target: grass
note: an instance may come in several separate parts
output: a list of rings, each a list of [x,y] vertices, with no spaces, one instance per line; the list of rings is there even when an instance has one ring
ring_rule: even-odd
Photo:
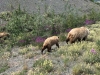
[[[73,68],[73,75],[77,75],[86,74],[95,74],[93,66],[92,66],[89,64],[82,63],[75,65]]]
[[[25,75],[25,72],[23,71],[18,71],[11,73],[11,75]]]
[[[9,67],[10,66],[6,63],[4,64],[2,64],[2,67],[0,64],[0,73],[5,72]]]
[[[99,39],[100,37],[98,33],[98,37],[95,37],[97,34],[99,30],[99,24],[95,24],[87,26],[90,30],[90,33],[87,40],[88,41],[76,42],[73,44],[67,44],[62,40],[66,39],[65,37],[66,33],[60,34],[59,36],[61,39],[63,43],[64,44],[60,44],[60,48],[54,48],[56,49],[51,51],[53,52],[49,53],[47,52],[43,55],[41,55],[40,48],[37,46],[33,46],[32,44],[20,47],[17,50],[18,54],[14,57],[23,56],[24,56],[25,59],[22,61],[26,61],[22,63],[23,67],[22,71],[20,71],[12,72],[12,75],[21,75],[25,74],[32,75],[51,75],[68,74],[79,75],[83,74],[88,75],[90,74],[95,75],[99,75],[100,65],[100,56]],[[7,46],[1,46],[2,50],[0,54],[0,56],[4,59],[8,59],[14,55],[12,54],[11,53],[11,47]],[[0,68],[0,72],[2,72],[6,71],[9,67],[9,64],[7,67],[6,63],[8,63],[8,61],[5,61],[5,64]],[[31,59],[33,60],[33,65],[30,70],[28,63],[27,64],[26,60]],[[92,39],[92,40],[89,39],[93,38]],[[36,56],[36,60],[35,58]],[[3,59],[2,61],[4,61]]]
[[[93,41],[87,40],[87,41],[77,42],[73,44],[68,44],[68,45],[66,44],[60,47],[56,52],[54,50],[52,54],[50,53],[49,55],[47,52],[47,57],[46,55],[45,60],[50,59],[48,60],[52,60],[54,67],[53,65],[54,69],[54,71],[55,72],[51,71],[51,74],[55,74],[55,73],[60,74],[62,74],[62,71],[64,75],[64,73],[67,69],[67,67],[70,68],[70,66],[72,70],[72,74],[75,75],[79,75],[83,74],[87,75],[91,74],[94,75],[98,75],[99,73],[99,67],[100,69],[99,65],[100,61],[99,60],[100,55],[99,54],[100,52],[96,42],[100,37],[99,36],[97,37],[93,36],[93,34],[96,35],[96,34],[99,29],[98,27],[95,32],[94,30],[98,25],[99,27],[99,24],[96,24],[89,26],[89,29],[93,28],[93,30],[90,30],[90,35],[89,35],[88,39],[90,39],[91,36],[93,39]],[[39,60],[37,60],[41,63],[42,63],[41,59]],[[46,74],[48,75],[50,74],[48,73]],[[40,72],[42,71],[37,70]],[[95,52],[96,50],[96,54]],[[44,60],[43,58],[42,60]],[[47,73],[43,73],[45,74]],[[49,65],[48,66],[49,68]],[[71,66],[72,65],[74,66]]]
[[[45,59],[39,59],[41,60],[37,60],[33,65],[33,68],[37,71],[42,73],[46,73],[47,72],[48,73],[52,71],[53,71],[53,64],[51,60]]]
[[[68,74],[77,75],[98,75],[100,74],[99,70],[100,70],[100,33],[100,25],[99,21],[97,24],[92,24],[93,21],[95,21],[99,20],[100,13],[97,13],[93,11],[88,15],[87,14],[88,18],[84,15],[83,17],[75,16],[77,15],[71,12],[69,15],[64,13],[65,14],[56,14],[53,12],[46,12],[45,15],[35,14],[31,15],[20,9],[20,5],[19,8],[12,12],[7,12],[3,14],[0,14],[0,18],[7,21],[8,23],[6,27],[1,27],[1,31],[4,29],[10,33],[11,33],[10,38],[9,38],[0,44],[0,73],[2,73],[6,71],[8,69],[13,67],[9,65],[10,60],[15,61],[14,59],[18,58],[19,59],[15,62],[21,64],[21,65],[16,66],[18,67],[22,66],[22,69],[17,70],[13,72],[11,72],[11,75],[64,75]],[[67,33],[68,33],[71,28],[76,27],[83,26],[81,25],[85,25],[90,31],[90,33],[87,40],[85,41],[80,42],[76,42],[73,44],[66,44],[65,42]],[[54,47],[51,53],[47,52],[43,55],[41,55],[41,50],[43,42],[47,37],[51,36],[52,35],[58,35],[60,38],[60,48],[58,48]],[[16,63],[14,66],[15,70],[16,65]],[[20,58],[23,58],[21,61]],[[14,47],[18,46],[17,47],[17,48]],[[30,66],[31,64],[31,68]]]

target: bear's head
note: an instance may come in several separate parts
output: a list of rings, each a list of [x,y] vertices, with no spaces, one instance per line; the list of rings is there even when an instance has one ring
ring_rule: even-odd
[[[72,43],[74,39],[74,35],[73,35],[69,33],[67,38],[66,41],[67,45],[69,41]]]

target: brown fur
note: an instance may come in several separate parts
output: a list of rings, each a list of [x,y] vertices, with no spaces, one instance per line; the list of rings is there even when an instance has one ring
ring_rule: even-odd
[[[71,42],[69,43],[74,43],[76,40],[81,41],[82,40],[86,40],[87,37],[89,33],[89,30],[85,27],[82,27],[78,28],[74,28],[69,32],[67,36],[66,42],[67,44],[69,40]]]
[[[1,32],[0,34],[0,38],[3,38],[5,41],[6,37],[9,37],[10,34],[6,32]]]
[[[59,42],[58,44],[59,40],[59,37],[57,36],[51,36],[53,37],[49,37],[44,41],[41,53],[43,54],[43,51],[47,48],[49,53],[50,51],[51,53],[51,48],[55,43],[57,47],[58,46],[59,49]]]

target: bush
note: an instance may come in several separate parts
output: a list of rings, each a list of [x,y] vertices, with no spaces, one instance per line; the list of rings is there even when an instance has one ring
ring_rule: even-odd
[[[100,52],[100,41],[99,39],[96,43],[97,46]]]
[[[27,36],[27,34],[31,33],[33,37],[39,37],[37,36],[44,37],[48,37],[54,35],[58,35],[58,34],[66,32],[66,30],[76,27],[79,27],[84,25],[91,24],[98,20],[100,20],[99,13],[100,12],[95,12],[95,10],[93,10],[86,15],[80,16],[79,17],[78,12],[76,13],[73,12],[73,8],[71,8],[68,4],[69,10],[68,12],[66,9],[66,12],[58,14],[53,11],[55,10],[49,11],[48,12],[46,8],[46,12],[44,14],[40,14],[39,12],[31,14],[27,13],[25,10],[21,10],[20,5],[19,6],[19,7],[13,11],[9,13],[8,12],[3,14],[4,16],[0,15],[2,16],[0,18],[5,19],[7,16],[7,21],[8,21],[7,25],[3,26],[5,27],[0,27],[1,31],[7,31],[11,34],[10,37],[11,35],[10,39],[11,38],[10,42],[14,42],[9,44],[14,45],[23,45],[21,46],[29,44],[31,40],[30,39],[30,35]],[[18,43],[18,40],[25,40],[24,43]],[[63,35],[61,40],[63,40],[65,38]],[[21,37],[20,39],[18,38]],[[66,13],[67,12],[69,13]]]
[[[94,69],[90,64],[80,63],[82,64],[78,64],[73,67],[73,75],[80,75],[85,74],[83,75],[91,74],[95,74],[95,70]]]
[[[12,34],[16,35],[17,36],[21,33],[25,33],[29,31],[32,31],[33,27],[31,24],[33,24],[32,16],[31,16],[28,14],[27,14],[20,10],[18,11],[19,10],[15,10],[13,13],[13,14],[10,20],[6,26],[7,31],[11,33]],[[22,14],[22,12],[23,12],[23,13]]]
[[[100,69],[100,61],[99,63],[95,63],[94,65],[99,71]]]
[[[100,62],[100,60],[98,59],[100,59],[99,55],[99,51],[95,50],[96,49],[92,49],[89,51],[84,52],[83,56],[84,58],[83,59],[86,63],[90,63],[93,64],[97,62]]]
[[[59,40],[61,41],[65,41],[66,39],[66,38],[65,34],[61,33],[59,36]]]
[[[1,66],[0,67],[0,73],[4,72],[5,71],[9,68],[9,65],[6,63]]]
[[[33,65],[33,67],[38,68],[40,72],[45,72],[43,73],[50,72],[53,70],[53,65],[51,60],[45,59],[39,59],[41,60],[37,60]]]

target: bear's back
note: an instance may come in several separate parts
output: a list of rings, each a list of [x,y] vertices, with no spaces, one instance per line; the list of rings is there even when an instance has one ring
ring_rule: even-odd
[[[68,33],[70,34],[71,33],[73,35],[78,34],[76,33],[80,32],[80,28],[74,28]]]
[[[45,40],[43,45],[48,45],[46,44],[51,45],[52,45],[58,42],[58,36],[51,36],[53,37],[49,37]]]

